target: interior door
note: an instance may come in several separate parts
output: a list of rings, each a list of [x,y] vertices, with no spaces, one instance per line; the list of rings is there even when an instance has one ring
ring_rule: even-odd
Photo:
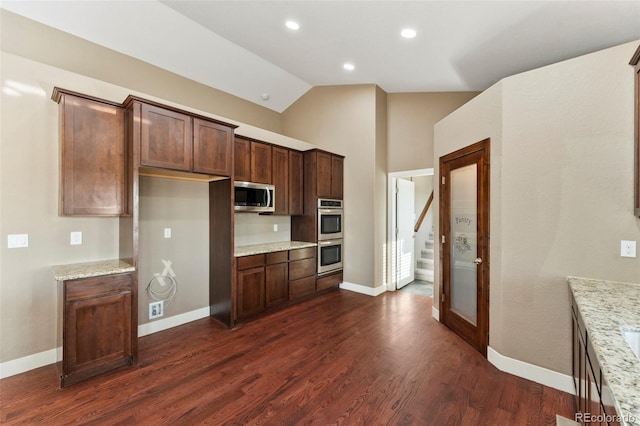
[[[397,288],[398,290],[414,280],[414,264],[415,260],[414,249],[414,221],[415,215],[414,206],[415,202],[414,197],[414,182],[403,179],[397,179],[396,206],[396,227],[397,231],[396,240],[396,265],[398,265],[397,272]]]
[[[440,158],[440,230],[442,262],[442,285],[440,297],[441,322],[454,331],[486,357],[489,329],[489,178],[490,140],[486,139]]]

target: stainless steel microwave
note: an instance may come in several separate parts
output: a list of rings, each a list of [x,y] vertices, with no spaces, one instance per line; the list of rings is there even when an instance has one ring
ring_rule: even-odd
[[[275,185],[246,182],[235,181],[234,186],[234,210],[242,212],[275,212]]]

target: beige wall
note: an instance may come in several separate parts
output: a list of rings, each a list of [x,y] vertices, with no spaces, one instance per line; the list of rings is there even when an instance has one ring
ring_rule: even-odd
[[[387,98],[388,144],[394,148],[388,151],[388,172],[394,172],[424,169],[433,167],[433,130],[436,123],[462,105],[477,95],[480,92],[440,92],[438,93],[388,93]]]
[[[139,250],[138,277],[139,281],[138,314],[139,324],[148,323],[148,305],[152,300],[145,291],[155,274],[162,274],[164,270],[163,260],[170,261],[177,283],[176,295],[169,304],[165,305],[164,318],[209,306],[209,187],[207,182],[201,182],[145,177],[140,177],[139,209],[140,213],[139,230]],[[164,228],[171,228],[172,237],[168,239],[164,238]]]
[[[345,233],[344,237],[345,255],[344,280],[350,283],[373,287],[383,284],[376,281],[377,270],[375,266],[377,247],[376,223],[377,217],[373,212],[377,201],[376,190],[376,137],[378,130],[376,126],[377,90],[375,85],[356,85],[354,86],[329,86],[315,87],[310,90],[283,113],[283,132],[289,136],[307,141],[323,149],[345,155],[344,171],[345,225]]]
[[[242,213],[235,213],[234,218],[234,242],[235,246],[239,246],[274,242],[291,241],[291,216],[267,215],[261,215],[257,213],[250,213],[244,212]],[[278,230],[274,232],[274,225],[277,225]]]
[[[376,113],[375,122],[376,127],[375,140],[375,181],[373,190],[374,236],[374,255],[373,264],[375,268],[374,287],[387,283],[385,255],[387,251],[387,165],[388,158],[387,94],[380,88],[376,85],[375,102]]]
[[[437,124],[435,132],[436,157],[486,137],[491,137],[491,271],[490,346],[504,355],[567,374],[571,373],[570,354],[570,309],[566,277],[570,275],[640,283],[640,264],[638,259],[620,258],[620,239],[640,240],[640,219],[633,217],[632,181],[633,177],[633,74],[628,62],[638,44],[633,42],[507,78]]]

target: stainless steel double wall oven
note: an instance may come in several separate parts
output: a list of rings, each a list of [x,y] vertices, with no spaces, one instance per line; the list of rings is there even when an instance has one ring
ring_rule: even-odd
[[[318,274],[321,275],[342,270],[343,266],[343,200],[319,198],[317,215],[318,221]]]

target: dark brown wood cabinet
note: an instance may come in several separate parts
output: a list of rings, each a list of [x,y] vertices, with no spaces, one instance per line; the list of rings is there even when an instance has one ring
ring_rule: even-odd
[[[634,155],[634,210],[635,216],[640,217],[640,45],[631,59],[630,65],[634,66],[634,114],[635,132]]]
[[[258,183],[272,184],[272,148],[270,145],[253,141],[251,143],[251,182]]]
[[[115,216],[124,215],[128,213],[127,148],[125,127],[126,123],[125,110],[121,105],[55,88],[52,97],[59,105],[61,157],[61,178],[59,211],[62,216]]]
[[[62,281],[62,348],[63,356],[61,364],[60,381],[62,387],[69,385],[116,368],[135,363],[137,356],[137,301],[136,281],[133,273],[120,274]]]
[[[281,251],[266,254],[265,280],[266,294],[266,307],[272,307],[286,303],[288,299],[288,255],[287,251]]]
[[[234,181],[251,182],[251,141],[237,137],[236,136],[234,143]]]
[[[343,281],[343,273],[341,270],[340,272],[328,275],[326,275],[317,278],[316,291],[319,292],[330,289],[334,288],[338,288]]]
[[[275,210],[274,214],[285,215],[289,215],[289,150],[285,148],[275,147],[272,148],[272,170],[273,184],[275,187]]]
[[[236,279],[237,285],[237,319],[241,320],[254,315],[263,311],[266,307],[265,276],[265,254],[254,255],[238,258]]]
[[[315,295],[316,289],[316,247],[309,247],[300,249],[292,250],[289,253],[289,300],[301,299]]]
[[[302,152],[291,150],[289,150],[289,184],[288,191],[289,215],[300,215],[304,214],[304,165]]]
[[[144,166],[186,171],[192,171],[193,144],[192,139],[192,119],[189,115],[142,102],[141,110],[140,164]]]
[[[343,185],[344,163],[344,158],[336,155],[332,155],[331,162],[331,189],[330,198],[339,199],[343,199]]]
[[[226,176],[231,176],[233,164],[232,165],[233,149],[233,131],[227,126],[194,117],[193,122],[193,172],[213,175]]]
[[[334,154],[318,151],[316,163],[317,184],[316,197],[339,199],[343,199],[343,167],[344,161],[343,157]]]

